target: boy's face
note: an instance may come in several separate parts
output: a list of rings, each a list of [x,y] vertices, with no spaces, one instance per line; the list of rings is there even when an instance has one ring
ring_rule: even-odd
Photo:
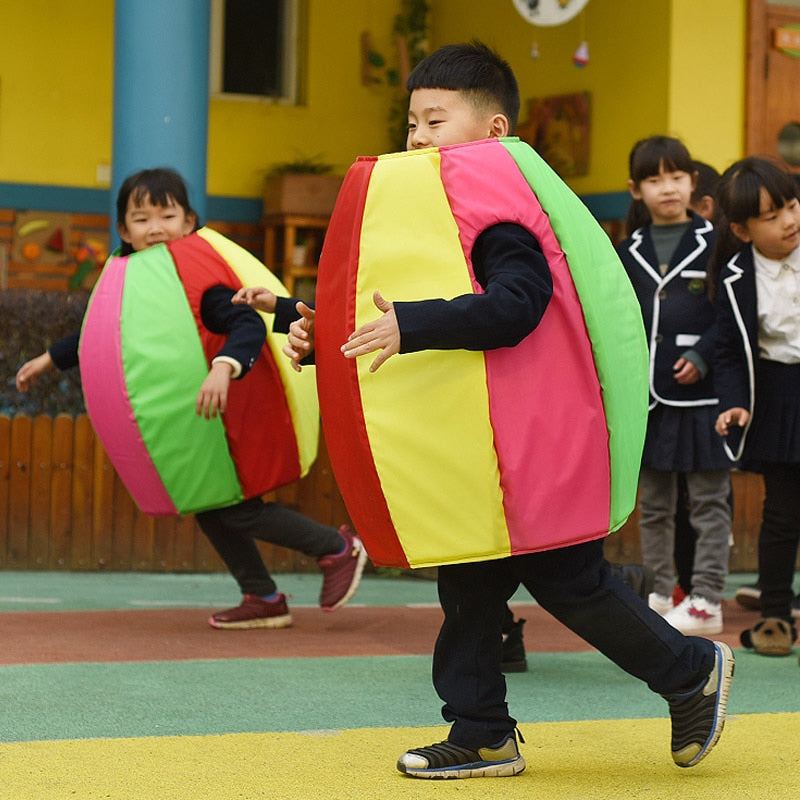
[[[185,209],[170,198],[168,204],[164,206],[153,205],[149,196],[142,198],[140,204],[135,204],[133,192],[128,201],[124,222],[117,226],[121,239],[130,245],[135,252],[141,251],[160,243],[173,241],[187,235],[193,231],[195,223],[194,216],[186,213]]]
[[[508,135],[509,125],[507,118],[501,113],[480,111],[464,97],[463,93],[457,90],[437,89],[416,89],[411,94],[409,104],[407,150],[411,150],[448,145],[504,136]]]

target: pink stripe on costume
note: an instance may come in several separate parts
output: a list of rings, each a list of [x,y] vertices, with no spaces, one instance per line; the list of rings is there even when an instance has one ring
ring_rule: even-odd
[[[141,437],[127,391],[122,360],[120,323],[127,257],[111,258],[104,268],[103,275],[92,297],[83,324],[83,332],[93,329],[93,336],[81,336],[80,353],[80,370],[86,398],[87,411],[94,427],[120,478],[139,505],[153,515],[177,515],[177,510],[165,489]]]
[[[522,225],[538,239],[553,276],[554,295],[538,327],[517,346],[485,352],[492,422],[512,552],[516,554],[597,539],[608,533],[610,494],[610,463],[604,406],[586,326],[566,260],[544,211],[505,147],[498,141],[495,146],[441,148],[441,177],[457,222],[476,293],[484,292],[473,276],[471,258],[474,241],[485,228],[500,221]],[[565,353],[564,343],[570,343],[567,356],[554,363],[552,354]],[[551,466],[543,470],[541,459],[551,460]],[[578,539],[570,539],[570,532],[581,531]],[[575,496],[575,486],[581,486],[580,495]],[[573,432],[567,439],[564,430]]]

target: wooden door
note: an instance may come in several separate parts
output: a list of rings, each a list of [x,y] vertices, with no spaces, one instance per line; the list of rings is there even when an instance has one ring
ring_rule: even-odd
[[[781,30],[797,27],[796,33],[800,38],[800,7],[774,5],[763,0],[750,0],[748,11],[748,40],[746,132],[746,151],[748,155],[769,155],[783,159],[794,171],[800,171],[800,45],[793,46],[791,54],[786,53],[779,36]]]

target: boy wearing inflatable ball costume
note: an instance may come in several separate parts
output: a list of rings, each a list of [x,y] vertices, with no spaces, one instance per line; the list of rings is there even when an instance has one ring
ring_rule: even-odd
[[[282,628],[292,623],[285,595],[279,592],[261,557],[255,539],[294,549],[317,559],[324,576],[319,603],[325,611],[343,606],[355,592],[367,556],[361,543],[346,525],[336,531],[277,504],[263,502],[260,495],[301,475],[302,448],[271,367],[264,320],[252,309],[231,304],[239,270],[251,269],[254,258],[212,230],[199,229],[183,179],[173,170],[158,167],[128,176],[117,197],[117,218],[122,247],[106,266],[87,309],[82,331],[55,342],[46,352],[22,365],[15,378],[19,391],[27,391],[41,373],[52,368],[67,369],[80,363],[88,412],[108,455],[140,508],[152,514],[196,513],[198,523],[238,583],[244,598],[239,606],[213,614],[208,623],[221,629]],[[139,426],[126,443],[119,433],[135,415]],[[248,375],[258,398],[231,384]],[[168,320],[169,332],[152,335],[160,317]],[[185,386],[201,384],[195,399],[187,394]],[[107,389],[124,370],[126,384]],[[149,452],[137,453],[141,439],[148,439]],[[140,401],[135,413],[124,404]],[[109,310],[119,302],[119,313]],[[119,323],[125,313],[126,329]]]
[[[672,758],[679,767],[692,767],[708,754],[722,733],[734,655],[726,644],[681,634],[658,615],[610,569],[603,557],[603,540],[632,511],[647,410],[647,353],[638,305],[610,241],[576,197],[528,146],[509,137],[519,110],[519,92],[511,67],[481,43],[443,47],[422,61],[410,74],[408,153],[357,160],[346,177],[332,217],[319,270],[316,312],[300,304],[301,319],[292,323],[286,353],[297,370],[313,352],[328,451],[349,510],[376,564],[438,565],[438,589],[445,618],[434,650],[433,677],[450,730],[446,741],[404,752],[396,767],[418,779],[518,775],[526,765],[517,745],[516,720],[509,715],[501,669],[501,628],[507,602],[521,584],[557,619],[668,701],[672,722]],[[411,436],[431,418],[444,429],[456,415],[472,413],[475,397],[487,405],[488,434],[478,420],[442,445],[440,430]],[[425,290],[441,275],[467,271],[466,290]],[[495,513],[470,503],[470,496],[501,498]],[[460,485],[469,514],[488,521],[484,529],[474,526],[456,498]],[[482,435],[486,452],[463,454]],[[369,460],[358,448],[366,438],[373,444]],[[459,381],[474,369],[478,379],[470,387]]]

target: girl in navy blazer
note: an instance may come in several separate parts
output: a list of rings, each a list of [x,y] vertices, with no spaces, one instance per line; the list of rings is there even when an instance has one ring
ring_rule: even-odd
[[[792,616],[794,568],[800,542],[800,206],[793,177],[780,166],[766,159],[750,157],[733,164],[721,177],[718,200],[724,218],[720,222],[720,237],[712,265],[718,301],[719,341],[714,364],[721,411],[716,422],[717,433],[726,438],[725,448],[732,459],[741,458],[743,467],[763,473],[765,496],[758,548],[761,621],[741,634],[742,645],[766,655],[788,655],[797,636]]]
[[[731,524],[729,498],[731,465],[713,428],[719,408],[710,367],[715,345],[715,312],[709,298],[706,265],[714,245],[714,225],[688,209],[697,176],[686,146],[675,138],[656,136],[638,142],[631,151],[629,189],[634,200],[628,216],[629,235],[617,249],[639,300],[650,348],[650,412],[639,483],[640,526],[644,564],[654,570],[655,580],[649,604],[683,633],[715,634],[723,630],[721,599],[727,573]],[[690,521],[698,536],[693,563],[690,594],[673,609],[675,513],[679,474],[686,475]]]

